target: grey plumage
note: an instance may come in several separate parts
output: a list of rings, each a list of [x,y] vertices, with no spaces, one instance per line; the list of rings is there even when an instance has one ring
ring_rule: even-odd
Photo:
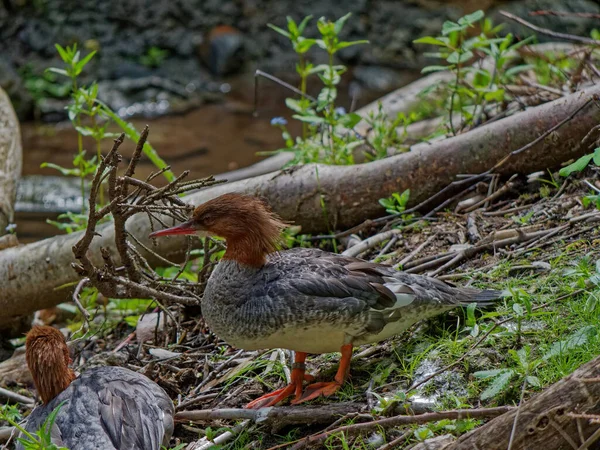
[[[163,389],[147,377],[124,368],[111,366],[90,369],[70,384],[71,385],[46,405],[38,406],[29,416],[25,428],[28,432],[35,433],[42,425],[48,416],[61,402],[66,401],[58,415],[52,433],[53,442],[73,450],[159,450],[162,445],[168,445],[173,429],[174,405]],[[17,444],[17,450],[23,450],[22,444]]]
[[[501,296],[499,291],[485,291],[469,288],[455,288],[437,279],[399,272],[390,267],[313,249],[299,248],[269,255],[267,263],[259,268],[244,265],[232,260],[221,261],[209,279],[202,303],[203,314],[209,326],[216,334],[236,347],[248,349],[279,347],[310,353],[321,353],[337,351],[341,345],[352,343],[356,345],[379,341],[405,330],[417,321],[469,303],[488,304]]]

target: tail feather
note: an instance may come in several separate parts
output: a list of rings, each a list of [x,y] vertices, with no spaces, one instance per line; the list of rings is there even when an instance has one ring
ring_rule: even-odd
[[[459,301],[462,306],[467,306],[472,303],[476,303],[478,307],[488,307],[492,306],[500,299],[504,296],[504,291],[494,290],[482,290],[471,288],[460,288],[461,293],[465,296]]]

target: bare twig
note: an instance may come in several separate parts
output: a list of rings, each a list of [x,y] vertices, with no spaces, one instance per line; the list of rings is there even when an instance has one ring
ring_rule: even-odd
[[[563,33],[556,32],[548,29],[537,26],[519,17],[505,11],[500,11],[500,14],[516,22],[541,34],[553,37],[558,39],[582,43],[587,45],[600,46],[600,41],[594,39]]]
[[[24,405],[32,408],[35,403],[34,399],[27,397],[21,395],[6,389],[0,387],[0,397],[7,399],[14,402],[20,403]]]
[[[416,248],[412,251],[404,258],[397,263],[394,267],[396,269],[403,267],[408,263],[418,254],[434,240],[437,238],[437,232],[429,237],[422,243]]]
[[[346,250],[342,254],[343,256],[356,257],[362,253],[391,238],[400,234],[402,230],[398,229],[394,229],[381,233],[377,234]]]

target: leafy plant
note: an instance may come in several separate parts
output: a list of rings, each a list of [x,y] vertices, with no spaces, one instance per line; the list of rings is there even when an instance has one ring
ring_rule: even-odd
[[[161,66],[164,61],[167,57],[170,51],[153,46],[147,50],[146,54],[140,57],[140,63],[147,67],[154,68]]]
[[[370,112],[365,120],[371,130],[370,137],[367,144],[373,149],[372,153],[367,152],[366,156],[368,160],[382,159],[388,156],[388,149],[392,148],[396,149],[400,149],[404,141],[406,134],[407,126],[424,118],[423,115],[416,111],[408,114],[408,116],[402,112],[398,113],[395,119],[391,121],[387,118],[387,114],[383,110],[383,106],[380,101],[376,112]],[[403,134],[399,135],[398,130],[401,126],[403,129]]]
[[[529,347],[525,346],[517,351],[510,349],[509,354],[516,367],[487,370],[475,372],[473,375],[477,378],[484,380],[490,380],[490,384],[480,395],[481,400],[488,400],[508,391],[511,386],[511,381],[516,378],[520,385],[525,381],[530,385],[540,387],[540,380],[535,376],[531,375],[535,370],[541,361],[531,359],[531,352]]]
[[[342,108],[336,107],[335,103],[338,95],[337,86],[341,80],[341,75],[348,69],[344,66],[334,64],[334,55],[344,48],[369,42],[364,40],[354,41],[343,41],[338,37],[351,14],[348,14],[333,22],[321,17],[316,24],[321,39],[304,38],[303,34],[312,16],[305,17],[298,25],[291,17],[287,17],[287,30],[268,24],[274,31],[289,39],[299,59],[295,69],[300,77],[299,98],[286,98],[286,105],[293,113],[293,118],[302,122],[302,135],[294,140],[286,127],[287,123],[283,118],[272,119],[272,125],[281,129],[286,147],[277,151],[293,152],[295,157],[291,164],[325,161],[334,164],[352,164],[354,160],[352,151],[363,143],[362,138],[353,133],[344,131],[353,129],[362,118],[356,113],[348,113]],[[314,65],[307,58],[306,53],[315,45],[327,53],[327,64]],[[323,86],[315,99],[307,94],[307,79],[314,75],[318,76]]]
[[[64,230],[70,232],[79,230],[85,227],[87,218],[85,200],[85,193],[86,179],[95,172],[102,157],[101,148],[101,142],[105,139],[116,135],[108,131],[108,127],[113,123],[122,129],[129,138],[137,142],[139,134],[131,124],[124,121],[104,103],[98,99],[98,83],[93,83],[88,86],[80,86],[79,78],[85,67],[92,59],[97,52],[93,51],[83,57],[76,45],[64,47],[54,44],[64,64],[63,68],[52,67],[47,69],[47,73],[67,77],[70,81],[70,94],[72,102],[67,106],[68,116],[77,132],[78,145],[76,154],[73,161],[73,168],[67,168],[51,163],[43,163],[42,167],[57,169],[62,175],[78,177],[81,181],[82,210],[80,214],[69,213],[61,215],[60,219],[66,219],[66,222],[48,222]],[[158,169],[165,169],[166,164],[148,142],[144,147],[145,153]],[[83,142],[83,137],[91,137],[95,142],[95,155],[88,157]],[[166,169],[163,174],[171,182],[174,178],[173,173]],[[100,206],[105,204],[103,189],[100,193]]]
[[[443,60],[447,65],[431,65],[424,68],[421,73],[450,71],[455,75],[445,91],[448,116],[448,126],[454,135],[456,133],[453,115],[457,112],[464,126],[475,126],[479,124],[484,113],[484,106],[489,102],[502,103],[505,98],[505,89],[501,86],[525,67],[507,69],[515,50],[529,42],[532,38],[513,43],[514,38],[510,33],[503,37],[497,35],[503,26],[494,26],[489,19],[482,20],[484,16],[483,11],[479,10],[460,18],[457,22],[449,21],[444,22],[440,36],[425,36],[413,42],[437,46],[439,50],[425,55]],[[480,66],[470,64],[475,58],[489,56],[494,62],[494,69],[490,70]],[[474,37],[469,37],[469,29],[473,27],[481,21],[481,33]]]
[[[406,189],[402,194],[396,192],[392,194],[389,198],[385,198],[379,199],[379,203],[385,208],[387,213],[392,214],[398,214],[404,211],[409,200],[410,194],[410,189]]]
[[[547,352],[543,355],[542,359],[546,360],[568,353],[568,351],[587,344],[591,338],[597,335],[598,331],[597,327],[592,325],[588,325],[576,331],[563,340],[554,343]]]
[[[595,165],[600,166],[600,146],[593,151],[595,152],[588,154],[581,157],[571,164],[563,168],[559,171],[559,175],[563,177],[567,177],[572,173],[579,172],[583,171],[588,165],[589,163],[593,161]]]
[[[58,446],[52,442],[52,436],[51,432],[59,412],[65,402],[63,401],[51,412],[40,428],[33,434],[27,431],[17,422],[18,418],[6,408],[0,408],[0,420],[5,420],[11,425],[18,429],[22,436],[17,438],[24,448],[26,450],[69,450],[66,447]]]

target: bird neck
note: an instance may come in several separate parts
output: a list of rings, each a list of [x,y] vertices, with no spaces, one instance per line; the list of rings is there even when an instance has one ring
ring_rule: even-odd
[[[32,375],[36,389],[43,403],[47,404],[66,389],[76,378],[75,372],[69,368],[60,367],[57,365],[45,368],[42,372],[32,373]]]
[[[227,249],[223,257],[224,260],[232,260],[245,265],[260,268],[266,263],[269,252],[268,250],[272,245],[264,242],[264,240],[256,236],[247,236],[239,238],[231,238],[227,239]]]

